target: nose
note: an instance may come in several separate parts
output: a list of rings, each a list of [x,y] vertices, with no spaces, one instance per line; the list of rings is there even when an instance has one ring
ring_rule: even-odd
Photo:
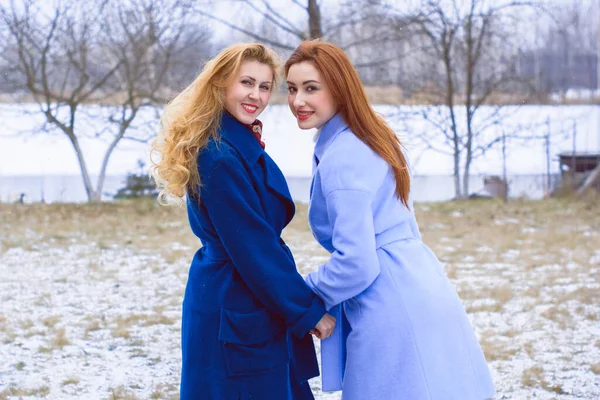
[[[304,98],[305,97],[298,92],[297,92],[293,100],[293,105],[296,109],[306,105]]]
[[[258,86],[254,86],[249,94],[249,98],[252,99],[258,99],[259,97],[259,88]]]

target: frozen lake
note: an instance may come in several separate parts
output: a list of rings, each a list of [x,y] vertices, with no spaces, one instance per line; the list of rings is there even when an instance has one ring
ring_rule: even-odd
[[[480,132],[481,143],[488,142],[502,132],[518,131],[518,137],[507,141],[506,169],[509,179],[511,196],[523,196],[534,199],[543,197],[546,191],[547,153],[543,136],[550,131],[550,172],[555,175],[559,173],[557,155],[562,152],[600,152],[600,106],[528,106],[503,108],[504,117],[501,124],[486,125],[485,117],[498,111],[486,105],[480,112],[481,121],[475,127],[488,126]],[[65,136],[59,132],[39,133],[43,121],[32,104],[0,105],[0,201],[14,201],[24,192],[30,201],[54,201],[77,202],[86,200],[74,151]],[[441,201],[453,198],[454,194],[452,175],[453,160],[443,134],[427,120],[444,118],[445,109],[438,106],[375,106],[376,110],[386,117],[404,143],[409,156],[414,177],[413,196],[416,201]],[[302,202],[307,201],[314,132],[300,131],[286,105],[272,105],[260,116],[265,126],[264,135],[267,151],[283,170],[295,199]],[[123,140],[114,152],[108,165],[106,182],[103,191],[107,200],[123,185],[124,176],[129,172],[136,171],[138,159],[147,163],[149,144]],[[80,144],[91,175],[97,175],[108,143],[107,139],[95,136],[101,125],[95,118],[102,113],[102,107],[89,106],[76,129],[84,133]],[[484,176],[502,175],[503,165],[500,146],[496,145],[472,162],[470,194],[482,191]],[[136,133],[151,134],[155,131],[160,110],[154,108],[140,115]]]

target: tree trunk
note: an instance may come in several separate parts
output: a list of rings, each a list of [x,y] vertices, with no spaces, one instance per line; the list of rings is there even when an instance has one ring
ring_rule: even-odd
[[[472,105],[474,86],[474,71],[477,58],[473,54],[474,50],[473,41],[473,23],[472,18],[475,6],[475,2],[471,0],[471,10],[466,25],[466,51],[467,55],[466,76],[466,81],[465,94],[466,98],[465,105],[466,119],[467,139],[465,147],[466,152],[465,157],[465,162],[463,178],[463,194],[466,199],[469,195],[470,166],[472,159],[473,133],[472,125],[473,115],[473,110]]]
[[[105,153],[101,167],[100,173],[98,178],[96,191],[98,194],[98,201],[100,201],[103,187],[105,179],[108,162],[112,153],[120,141],[124,136],[126,131],[137,114],[138,108],[135,108],[132,113],[128,118],[121,122],[118,135],[115,138],[111,143]]]
[[[70,104],[70,116],[68,124],[63,123],[56,118],[48,108],[44,113],[48,122],[55,125],[67,136],[75,151],[80,168],[84,186],[88,200],[89,201],[100,201],[99,194],[94,191],[85,160],[79,141],[74,132],[75,120],[75,112],[76,106]]]
[[[473,158],[472,154],[473,140],[473,134],[472,125],[473,115],[471,109],[470,100],[467,100],[466,108],[467,118],[467,142],[465,148],[466,152],[465,156],[465,160],[463,180],[463,193],[464,197],[468,197],[469,195],[470,166],[472,162]],[[471,96],[467,92],[467,97]]]
[[[462,178],[463,182],[463,187],[462,191],[464,199],[469,197],[469,190],[470,172],[470,161],[465,160],[465,164]],[[467,155],[467,159],[469,158]]]
[[[509,186],[508,188],[507,170],[507,166],[506,143],[506,135],[504,130],[502,130],[502,151],[503,177],[503,181],[505,185],[505,189],[503,195],[503,201],[506,203],[508,200],[508,192]]]
[[[317,0],[308,0],[308,8],[307,8],[309,16],[309,35],[310,35],[309,39],[315,39],[320,38],[323,36],[322,32],[321,19],[319,7]]]
[[[122,138],[125,131],[123,130],[111,143],[104,156],[100,172],[98,179],[96,188],[96,192],[98,195],[98,199],[93,201],[101,201],[101,195],[105,179],[108,162],[111,155],[113,151],[116,147],[121,138]]]
[[[99,192],[94,191],[93,187],[85,161],[82,151],[77,138],[73,135],[68,135],[69,138],[74,148],[80,168],[85,190],[89,202],[101,201],[100,200]]]
[[[454,154],[454,175],[455,195],[455,199],[461,199],[462,197],[461,191],[460,174],[460,154],[458,150],[459,149],[455,149]]]
[[[455,198],[458,199],[462,198],[460,180],[460,139],[456,122],[456,118],[454,106],[454,97],[455,89],[452,77],[452,66],[450,53],[451,49],[452,41],[444,43],[443,49],[444,63],[446,75],[446,104],[449,110],[451,121],[452,136],[454,157],[454,171],[455,193]]]

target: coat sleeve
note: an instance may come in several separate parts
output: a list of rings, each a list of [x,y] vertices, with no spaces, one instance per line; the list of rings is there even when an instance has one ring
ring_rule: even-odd
[[[329,222],[332,229],[332,242],[334,250],[329,261],[325,264],[319,267],[318,271],[309,274],[306,280],[310,287],[324,300],[327,310],[342,302],[359,294],[369,287],[380,273],[379,263],[376,251],[375,236],[372,209],[372,194],[366,191],[353,189],[338,189],[329,193],[325,198]]]
[[[324,305],[307,285],[282,247],[279,236],[266,220],[261,206],[259,197],[253,186],[249,176],[241,161],[234,157],[215,159],[209,174],[203,174],[200,201],[207,210],[214,227],[224,247],[241,277],[256,297],[271,311],[284,319],[290,331],[300,338],[316,325],[325,313]]]

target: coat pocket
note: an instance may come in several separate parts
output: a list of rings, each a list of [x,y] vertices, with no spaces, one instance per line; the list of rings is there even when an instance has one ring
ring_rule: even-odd
[[[282,320],[263,309],[249,313],[243,313],[222,308],[220,318],[220,326],[218,338],[223,344],[227,367],[229,376],[239,376],[259,374],[289,362],[289,357],[286,326]]]

